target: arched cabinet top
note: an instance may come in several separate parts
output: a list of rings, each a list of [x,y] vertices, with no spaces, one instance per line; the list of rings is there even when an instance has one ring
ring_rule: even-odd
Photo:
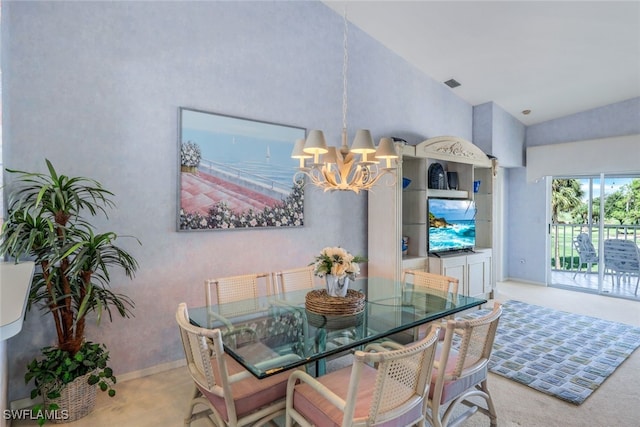
[[[415,146],[415,156],[447,161],[470,164],[478,166],[491,167],[492,163],[491,159],[479,148],[471,142],[459,137],[449,136],[439,136],[423,141]]]

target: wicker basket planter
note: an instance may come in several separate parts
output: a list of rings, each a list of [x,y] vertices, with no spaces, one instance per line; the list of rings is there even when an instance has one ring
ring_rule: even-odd
[[[96,403],[97,385],[88,385],[88,378],[95,372],[91,372],[83,376],[77,378],[67,385],[61,390],[59,398],[51,399],[47,398],[44,392],[44,402],[47,408],[52,404],[56,404],[59,406],[58,413],[54,417],[47,420],[54,423],[63,423],[75,421],[88,415],[94,408]]]

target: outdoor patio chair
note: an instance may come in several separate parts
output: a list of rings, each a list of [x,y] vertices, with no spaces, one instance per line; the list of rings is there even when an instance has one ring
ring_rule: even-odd
[[[261,426],[284,413],[287,381],[291,371],[278,374],[259,380],[232,358],[224,353],[222,333],[219,329],[206,329],[191,325],[186,304],[181,302],[176,313],[176,320],[179,327],[188,370],[195,384],[195,387],[184,422],[184,426],[190,426],[195,419],[205,418],[210,425],[231,427],[250,425]],[[204,409],[194,412],[197,406],[204,406]]]
[[[421,341],[405,347],[395,343],[370,344],[364,351],[355,351],[353,365],[341,369],[317,378],[300,371],[292,373],[287,386],[286,426],[291,427],[294,422],[303,427],[320,426],[408,426],[413,425],[424,426],[424,416],[427,395],[433,367],[438,331],[434,331]]]
[[[429,393],[429,410],[425,418],[435,427],[458,425],[475,413],[479,411],[490,417],[490,426],[497,426],[497,415],[491,396],[487,387],[488,365],[502,308],[501,304],[496,301],[492,311],[483,317],[470,320],[448,320],[444,341],[439,348],[436,357],[434,372]],[[460,403],[470,408],[454,420],[450,420],[451,415]],[[486,408],[467,400],[471,397],[481,397],[486,403]],[[455,337],[456,347],[453,347]]]
[[[605,272],[610,272],[612,275],[612,290],[614,285],[614,275],[617,281],[618,287],[621,282],[621,278],[629,279],[633,276],[637,277],[635,291],[637,297],[638,287],[640,283],[640,250],[636,244],[631,240],[617,239],[607,239],[604,243],[604,264]]]
[[[591,273],[592,265],[594,264],[598,265],[599,259],[596,249],[595,249],[588,233],[580,233],[573,241],[574,248],[575,248],[579,255],[579,262],[578,269],[573,277],[574,280],[579,271],[580,272],[583,264],[587,264],[587,270],[585,270],[585,276],[587,272]]]

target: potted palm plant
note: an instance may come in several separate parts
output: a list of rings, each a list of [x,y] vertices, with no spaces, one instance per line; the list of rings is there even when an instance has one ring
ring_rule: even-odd
[[[114,244],[118,236],[113,232],[97,233],[86,217],[101,214],[107,215],[107,208],[113,208],[112,193],[90,178],[59,175],[49,160],[45,160],[49,173],[33,173],[7,169],[15,178],[9,185],[7,218],[3,225],[0,240],[0,256],[8,255],[18,262],[22,257],[35,261],[36,267],[28,299],[28,310],[36,306],[53,316],[57,345],[43,348],[41,357],[31,362],[27,368],[26,381],[35,380],[35,388],[31,394],[32,399],[42,394],[44,401],[44,412],[38,404],[38,413],[58,421],[71,421],[89,413],[95,403],[97,387],[113,396],[116,392],[110,387],[117,380],[108,366],[109,354],[104,345],[86,341],[84,324],[91,313],[99,323],[105,313],[111,322],[113,310],[123,317],[130,317],[134,304],[131,299],[110,289],[110,272],[114,268],[122,269],[128,278],[132,278],[138,267],[137,259]],[[79,402],[79,397],[87,397],[86,402]],[[47,421],[41,416],[40,424]]]

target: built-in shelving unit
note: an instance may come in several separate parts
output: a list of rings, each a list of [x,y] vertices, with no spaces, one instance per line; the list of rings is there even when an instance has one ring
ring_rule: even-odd
[[[461,138],[445,136],[428,139],[414,146],[406,145],[401,147],[402,157],[398,164],[398,179],[395,186],[377,186],[369,195],[369,236],[368,265],[369,275],[391,278],[399,282],[405,269],[421,269],[458,277],[462,286],[461,291],[468,295],[481,295],[491,293],[494,284],[492,254],[494,227],[494,206],[493,193],[495,170],[495,163],[475,145]],[[464,199],[474,199],[476,206],[476,253],[452,255],[442,258],[430,257],[428,253],[428,225],[427,202],[430,197]],[[458,177],[458,188],[454,190],[428,188],[428,172],[430,165],[435,162],[440,163],[446,172],[456,172]],[[409,237],[407,253],[402,255],[402,236]],[[402,188],[403,177],[412,181],[406,188]],[[474,181],[481,181],[478,192],[474,192]]]

